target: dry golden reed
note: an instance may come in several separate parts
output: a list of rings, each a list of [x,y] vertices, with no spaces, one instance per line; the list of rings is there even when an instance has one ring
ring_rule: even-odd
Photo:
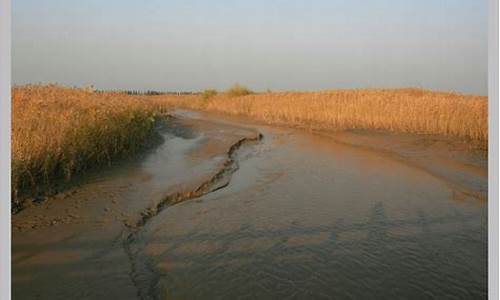
[[[131,96],[116,92],[98,93],[75,88],[68,88],[52,85],[47,86],[31,85],[30,86],[16,87],[12,89],[12,181],[13,201],[22,192],[28,190],[34,191],[42,186],[50,185],[54,179],[62,178],[69,179],[74,174],[94,166],[108,163],[117,157],[137,151],[144,143],[153,131],[154,119],[157,112],[156,106],[144,96]]]
[[[75,88],[68,88],[52,85],[45,86],[31,85],[12,88],[12,188],[14,202],[17,195],[27,190],[35,191],[59,178],[69,179],[75,174],[97,165],[105,164],[119,157],[139,150],[154,132],[154,121],[157,115],[163,113],[172,107],[196,109],[242,116],[271,124],[326,130],[351,129],[375,129],[422,134],[434,134],[468,140],[482,148],[487,148],[488,134],[487,97],[452,93],[434,92],[418,89],[388,89],[344,90],[313,92],[243,93],[219,93],[212,91],[196,95],[173,96],[169,95],[152,96],[130,95],[118,92],[96,92]]]
[[[163,102],[180,107],[224,113],[244,116],[271,124],[303,127],[313,129],[370,129],[421,134],[432,134],[468,140],[483,148],[487,146],[488,134],[487,97],[430,91],[419,89],[407,88],[409,89],[376,89],[342,90],[314,92],[286,92],[253,94],[244,96],[236,97],[224,94],[218,94],[209,98],[194,98],[170,97]]]

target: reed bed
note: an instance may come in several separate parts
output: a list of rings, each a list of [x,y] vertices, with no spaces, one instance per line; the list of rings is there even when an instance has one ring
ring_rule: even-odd
[[[55,86],[30,85],[12,88],[12,186],[14,207],[20,195],[38,193],[59,179],[70,180],[73,176],[95,166],[106,164],[122,156],[131,154],[142,148],[154,132],[155,119],[173,107],[210,111],[247,117],[270,124],[325,130],[363,129],[438,135],[466,140],[483,149],[487,149],[488,133],[487,97],[451,93],[433,92],[419,89],[363,90],[344,90],[313,92],[252,93],[251,91],[242,93],[212,91],[196,95],[131,95],[120,92],[96,92],[83,89]]]
[[[181,107],[244,116],[271,124],[329,130],[350,129],[384,130],[398,132],[438,135],[466,140],[483,149],[487,148],[488,132],[487,97],[453,93],[435,92],[419,89],[385,89],[343,90],[312,92],[286,92],[253,94],[237,97],[227,93],[217,94],[212,97],[184,98],[180,97],[164,99],[167,104]]]
[[[75,174],[96,166],[106,164],[119,157],[134,153],[142,147],[154,131],[155,118],[159,112],[158,107],[145,96],[133,96],[115,92],[100,93],[76,88],[68,88],[52,85],[47,86],[32,85],[12,88],[12,187],[14,206],[20,195],[28,193],[35,194],[48,187],[55,181],[60,179],[69,180]]]

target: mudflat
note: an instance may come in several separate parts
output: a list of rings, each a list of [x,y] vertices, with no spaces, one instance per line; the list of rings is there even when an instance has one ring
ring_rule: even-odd
[[[94,175],[86,183],[40,203],[34,204],[13,216],[12,249],[13,297],[17,299],[165,299],[250,298],[267,299],[286,298],[309,299],[416,299],[433,298],[473,299],[487,296],[487,158],[485,153],[469,149],[466,144],[435,137],[358,131],[330,132],[307,131],[267,126],[232,117],[178,110],[162,131],[163,143],[140,158]]]

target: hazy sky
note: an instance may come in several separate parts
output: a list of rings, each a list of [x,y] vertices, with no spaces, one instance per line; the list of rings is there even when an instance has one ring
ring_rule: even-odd
[[[237,82],[258,90],[309,90],[360,87],[403,87],[410,86],[487,95],[487,0],[300,0],[295,1],[275,0],[210,0],[151,0],[147,1],[131,0],[14,0],[13,5],[13,80],[15,84],[55,82],[69,86],[92,84],[99,88],[114,89],[198,90],[208,88],[224,89]]]

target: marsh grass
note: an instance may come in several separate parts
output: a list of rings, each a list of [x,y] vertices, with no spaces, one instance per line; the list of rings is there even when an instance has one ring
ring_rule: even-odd
[[[483,149],[487,149],[488,131],[487,97],[454,93],[436,92],[420,89],[410,88],[406,89],[370,89],[323,91],[319,92],[285,92],[249,94],[229,92],[212,97],[204,102],[197,98],[184,98],[180,97],[165,99],[164,102],[179,107],[204,110],[249,117],[266,123],[312,129],[330,130],[353,129],[382,130],[397,132],[438,135],[466,140]]]
[[[155,120],[158,115],[158,107],[154,102],[146,100],[145,96],[131,96],[120,93],[99,93],[73,88],[65,88],[53,85],[47,86],[34,86],[13,87],[12,96],[12,181],[13,205],[23,196],[37,194],[59,180],[69,181],[74,175],[94,167],[110,163],[117,158],[133,154],[143,147],[153,132]]]
[[[58,180],[69,181],[76,175],[94,167],[108,164],[121,157],[133,154],[143,148],[154,132],[155,119],[167,112],[174,107],[202,110],[242,116],[271,124],[322,130],[363,129],[438,135],[466,140],[479,148],[487,149],[488,133],[487,97],[437,92],[418,89],[390,89],[344,90],[313,92],[296,92],[256,93],[238,84],[222,94],[210,90],[200,94],[178,95],[129,95],[119,92],[95,92],[84,89],[68,88],[52,85],[46,86],[32,85],[12,88],[12,175],[13,207],[25,195],[38,194]]]

